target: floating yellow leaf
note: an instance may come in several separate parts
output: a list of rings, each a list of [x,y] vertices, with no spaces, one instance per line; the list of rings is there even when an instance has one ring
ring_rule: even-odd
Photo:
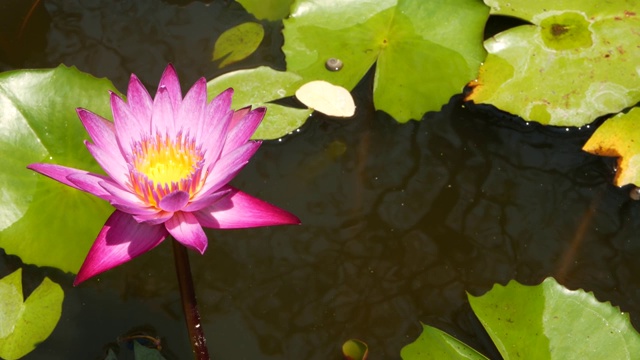
[[[618,167],[615,179],[614,184],[618,186],[623,186],[627,184],[633,184],[640,187],[640,108],[635,107],[626,114],[619,114],[604,122],[596,131],[584,146],[583,150],[597,155],[614,157],[618,157]]]
[[[297,90],[295,94],[298,100],[310,108],[330,116],[341,117],[350,117],[354,115],[355,111],[355,103],[349,91],[341,86],[334,85],[325,81],[317,80],[306,83]]]

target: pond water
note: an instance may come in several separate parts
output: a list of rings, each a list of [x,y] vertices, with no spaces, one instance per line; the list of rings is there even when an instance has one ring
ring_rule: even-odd
[[[298,215],[304,225],[245,230],[209,231],[209,248],[203,257],[191,252],[194,279],[212,359],[341,359],[340,344],[353,337],[367,342],[373,359],[397,359],[401,348],[419,336],[422,322],[439,327],[493,358],[500,358],[468,305],[465,292],[480,296],[496,283],[505,284],[512,279],[534,285],[551,275],[570,289],[582,288],[630,313],[634,324],[640,324],[640,240],[640,203],[629,199],[629,190],[613,187],[614,161],[582,153],[581,148],[594,129],[548,128],[463,103],[457,95],[439,112],[426,114],[422,120],[401,124],[372,108],[370,75],[356,89],[357,114],[353,119],[337,120],[314,114],[301,130],[280,140],[266,142],[232,184]],[[33,36],[33,49],[17,60],[3,54],[2,70],[29,67],[53,67],[62,62],[98,76],[107,76],[124,92],[130,73],[135,73],[153,90],[167,62],[174,62],[185,87],[201,76],[211,78],[221,73],[210,61],[214,41],[224,29],[251,19],[234,1],[176,4],[147,0],[132,2],[46,0]],[[16,256],[0,255],[0,276],[24,266],[27,292],[48,275],[66,290],[61,321],[49,339],[29,355],[28,359],[100,359],[105,349],[119,337],[138,330],[160,336],[167,359],[191,359],[174,271],[171,247],[168,242],[141,257],[73,288],[73,276],[53,269],[23,265]],[[260,49],[246,61],[231,68],[265,65],[284,69],[279,23],[267,24],[267,36]]]

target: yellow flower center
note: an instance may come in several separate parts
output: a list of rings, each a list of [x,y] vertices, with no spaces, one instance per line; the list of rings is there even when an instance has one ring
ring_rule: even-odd
[[[143,155],[136,159],[136,169],[156,184],[171,184],[187,177],[192,173],[199,159],[193,151],[186,151],[178,144],[169,144],[165,143],[159,144],[148,143],[144,144],[147,145]]]
[[[203,161],[203,153],[195,146],[195,142],[183,137],[182,134],[178,134],[174,140],[160,135],[137,142],[133,148],[131,181],[135,192],[143,199],[155,207],[162,197],[177,190],[185,191],[193,195],[200,186],[201,169]]]

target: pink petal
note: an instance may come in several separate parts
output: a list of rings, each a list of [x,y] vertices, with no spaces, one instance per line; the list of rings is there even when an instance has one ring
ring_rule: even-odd
[[[227,110],[225,114],[211,114],[211,107],[208,107],[205,116],[207,118],[216,118],[216,122],[210,122],[200,133],[198,140],[202,145],[202,149],[206,155],[204,167],[207,168],[213,163],[217,161],[223,149],[228,128],[233,113],[231,110]]]
[[[173,107],[168,90],[161,87],[155,95],[152,113],[152,130],[162,135],[166,135],[170,138],[175,138],[177,132],[176,127]]]
[[[85,109],[79,108],[76,111],[81,121],[95,145],[103,149],[107,149],[111,151],[118,148],[114,124],[98,115],[91,112]]]
[[[173,212],[181,210],[186,206],[189,201],[190,196],[188,192],[182,191],[175,191],[163,197],[159,202],[158,206],[163,210],[169,212]]]
[[[223,148],[228,128],[233,112],[230,107],[232,101],[233,89],[230,88],[217,95],[206,108],[202,124],[203,127],[198,129],[197,136],[203,146],[203,150],[206,155],[205,161],[208,162],[203,166],[208,167],[209,163],[216,162]]]
[[[206,80],[204,78],[200,78],[192,87],[188,92],[181,104],[178,113],[177,118],[181,125],[188,129],[192,136],[199,136],[204,125],[204,119],[207,102]]]
[[[122,211],[132,215],[155,215],[159,213],[158,209],[151,206],[136,195],[127,189],[123,189],[120,185],[107,182],[103,182],[98,184],[111,195],[111,205]]]
[[[223,155],[209,170],[209,174],[198,195],[202,194],[207,195],[213,191],[217,191],[221,187],[225,185],[234,178],[241,169],[246,165],[248,161],[255,153],[259,148],[262,142],[248,142],[229,154]],[[194,199],[199,200],[199,196]]]
[[[164,223],[172,217],[174,213],[172,212],[165,212],[161,210],[154,214],[134,214],[133,216],[136,221],[147,224],[152,225],[156,225]]]
[[[209,128],[213,127],[217,122],[222,121],[226,121],[226,114],[233,111],[231,109],[232,99],[234,92],[233,88],[228,88],[215,97],[207,107],[207,115],[208,115],[205,119],[204,127]]]
[[[201,225],[209,228],[232,229],[291,224],[300,224],[300,220],[292,214],[286,211],[257,198],[251,196],[234,188],[228,187],[232,189],[231,193],[226,197],[217,202],[212,206],[193,213],[196,217]]]
[[[39,163],[35,163],[27,166],[28,169],[35,171],[73,188],[91,193],[99,197],[104,198],[103,196],[108,196],[110,195],[103,190],[90,191],[90,187],[88,186],[84,188],[69,179],[70,177],[78,175],[81,176],[89,175],[104,178],[102,175],[94,174],[86,171],[53,164]]]
[[[128,181],[128,170],[124,161],[121,155],[118,151],[110,150],[101,148],[92,143],[85,141],[85,145],[93,157],[107,174],[111,178],[122,186],[125,186]]]
[[[99,183],[113,183],[114,186],[118,186],[108,177],[102,175],[85,172],[79,172],[77,173],[70,174],[66,177],[71,183],[75,184],[77,188],[92,194],[105,200],[110,201],[113,197],[110,193],[105,190]]]
[[[266,112],[266,108],[262,107],[251,111],[245,115],[242,119],[236,121],[236,117],[235,113],[232,121],[233,127],[230,127],[223,150],[223,155],[230,152],[247,142],[254,133],[261,122]]]
[[[143,134],[149,134],[149,124],[147,119],[142,119],[136,118],[127,104],[115,93],[111,93],[111,105],[117,137],[118,143],[123,154],[127,156],[131,154],[132,145],[140,139]]]
[[[128,261],[156,247],[168,234],[164,226],[151,226],[138,223],[129,215],[116,210],[106,222],[90,250],[74,282],[74,286],[92,277]]]
[[[210,206],[225,196],[230,192],[230,189],[222,189],[224,190],[214,192],[214,193],[202,196],[199,196],[197,200],[191,201],[183,210],[187,212],[192,212],[197,211]]]
[[[165,226],[169,233],[179,242],[188,247],[196,250],[203,254],[207,247],[208,241],[205,233],[195,216],[187,212],[176,212],[172,218],[165,222]]]
[[[163,73],[161,77],[156,95],[156,99],[158,95],[163,87],[167,93],[172,109],[176,112],[170,115],[176,116],[182,100],[182,94],[178,77],[175,69],[172,64],[168,64]]]
[[[150,125],[152,105],[153,101],[147,90],[138,78],[132,73],[129,83],[127,93],[127,102],[132,114],[142,125],[146,125],[148,129],[143,129],[143,131],[150,132]]]
[[[252,107],[248,106],[235,111],[234,112],[231,122],[229,126],[230,129],[234,128],[240,121],[242,119],[250,112]]]

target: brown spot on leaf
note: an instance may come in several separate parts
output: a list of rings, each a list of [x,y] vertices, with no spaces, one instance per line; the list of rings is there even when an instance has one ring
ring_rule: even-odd
[[[636,14],[636,13],[632,11],[625,10],[624,15],[625,13],[625,16],[629,17],[637,15]]]
[[[557,37],[558,36],[562,35],[567,32],[568,32],[568,27],[564,25],[555,23],[551,27],[551,31],[552,35]]]

